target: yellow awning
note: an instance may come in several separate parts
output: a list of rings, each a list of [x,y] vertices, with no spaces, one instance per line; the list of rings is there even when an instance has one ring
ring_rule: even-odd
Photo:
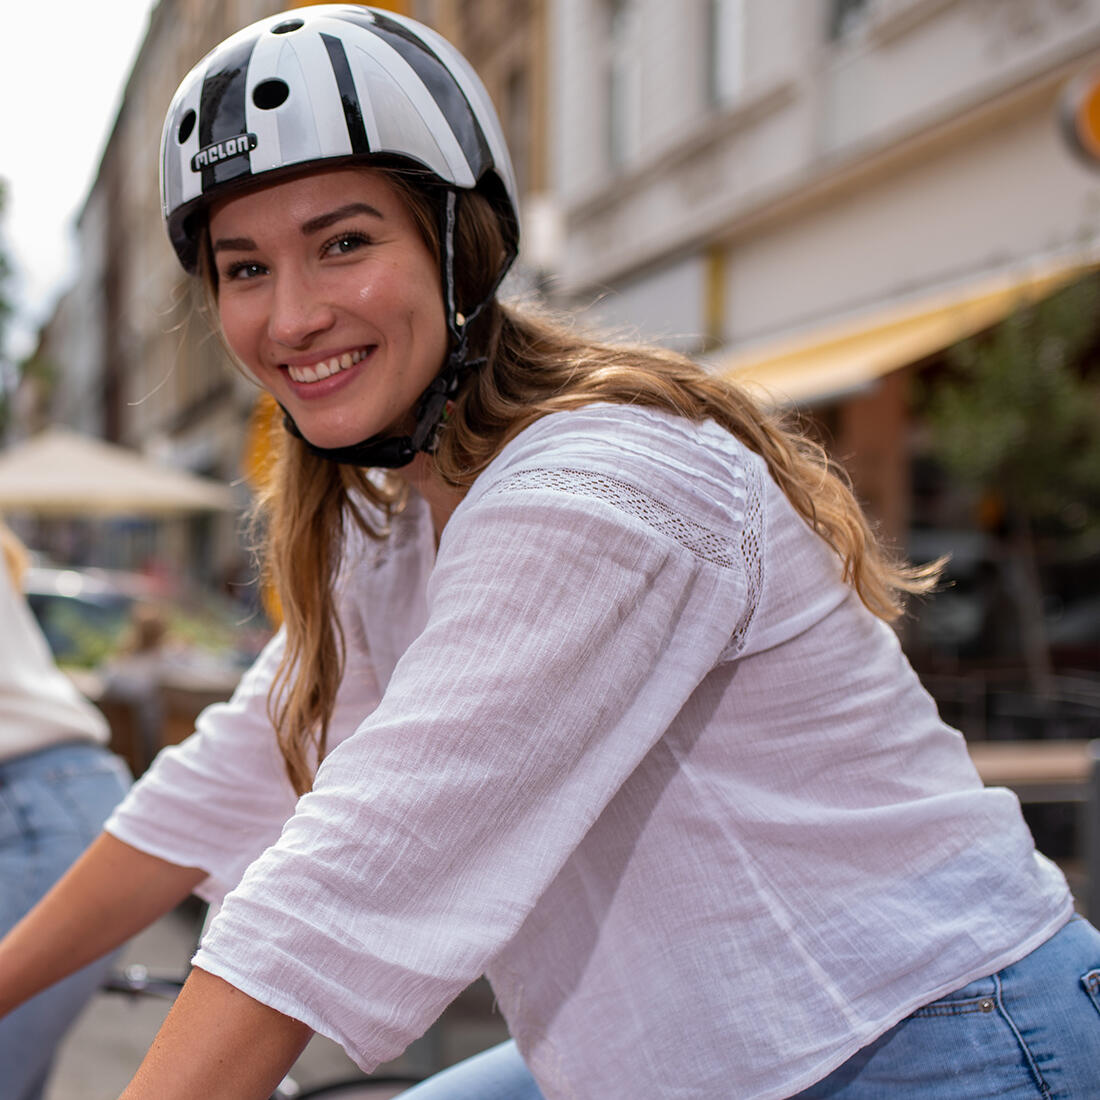
[[[740,350],[717,361],[716,370],[720,375],[750,385],[772,404],[808,404],[862,389],[879,377],[943,349],[996,323],[1019,307],[1040,300],[1094,268],[1094,260],[1051,263],[1022,275],[1009,273],[853,319],[835,323],[781,341]]]

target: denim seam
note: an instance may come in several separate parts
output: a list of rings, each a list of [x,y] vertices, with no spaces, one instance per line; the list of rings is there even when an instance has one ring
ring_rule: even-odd
[[[911,1016],[919,1018],[940,1017],[969,1014],[989,1013],[991,997],[982,997],[946,1003],[934,1002],[915,1011]]]
[[[43,871],[38,853],[41,847],[41,837],[28,812],[26,802],[20,797],[16,784],[7,783],[0,790],[0,798],[6,803],[18,832],[19,839],[28,857],[29,867],[19,886],[23,891],[20,916],[26,912],[37,898],[46,892],[44,886],[41,882]]]
[[[19,831],[20,837],[24,842],[34,842],[37,835],[28,815],[25,803],[19,796],[14,784],[5,784],[8,794],[0,790],[0,797],[6,804]]]
[[[995,994],[994,999],[998,1012],[1004,1020],[1014,1035],[1024,1056],[1034,1080],[1044,1100],[1049,1100],[1051,1093],[1050,1087],[1043,1077],[1027,1044],[1007,1009],[1004,1003],[1002,982],[999,974],[994,974]]]

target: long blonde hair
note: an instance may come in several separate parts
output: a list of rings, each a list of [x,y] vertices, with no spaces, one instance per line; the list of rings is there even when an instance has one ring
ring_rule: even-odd
[[[471,355],[484,355],[487,364],[473,373],[457,396],[432,458],[435,472],[446,485],[465,492],[510,439],[541,417],[598,402],[645,405],[695,420],[713,419],[765,460],[771,475],[808,526],[836,552],[844,577],[873,614],[889,622],[901,615],[906,595],[929,592],[938,579],[940,563],[916,568],[893,558],[878,541],[845,476],[817,441],[756,401],[745,389],[709,374],[683,355],[652,346],[599,341],[562,321],[493,299],[470,328]],[[392,476],[367,477],[364,471],[314,456],[300,440],[284,432],[256,507],[266,547],[265,570],[283,609],[288,644],[268,702],[290,780],[299,794],[310,788],[315,767],[325,754],[328,728],[344,666],[345,640],[336,609],[334,589],[349,523],[376,539],[386,538],[389,521],[405,504],[403,481]],[[456,275],[459,308],[470,309],[488,293],[503,252],[498,220],[482,196],[467,192],[459,204],[455,253],[464,260]],[[406,198],[429,247],[440,254],[432,206],[419,188],[400,173],[387,173]],[[208,295],[216,296],[216,276],[206,263]]]

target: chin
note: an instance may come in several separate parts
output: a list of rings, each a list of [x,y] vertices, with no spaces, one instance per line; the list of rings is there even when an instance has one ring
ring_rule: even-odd
[[[380,426],[376,424],[364,424],[360,425],[311,423],[306,416],[301,419],[294,418],[300,432],[313,446],[324,449],[335,449],[358,445],[377,436],[386,437],[408,435],[414,429],[412,424],[392,424],[388,426]]]
[[[415,427],[415,417],[406,414],[395,418],[379,409],[370,414],[364,409],[359,410],[360,416],[347,415],[355,409],[324,409],[304,407],[309,403],[288,402],[286,406],[299,432],[316,448],[331,449],[355,446],[377,436],[390,437],[411,434]]]
[[[302,435],[315,447],[327,450],[351,447],[358,445],[373,437],[374,433],[370,432],[360,433],[307,432],[303,430]]]

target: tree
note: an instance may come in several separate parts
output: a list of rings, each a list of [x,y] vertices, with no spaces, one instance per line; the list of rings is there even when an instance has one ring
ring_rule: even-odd
[[[990,331],[953,347],[947,355],[948,373],[929,391],[926,409],[934,456],[958,479],[996,502],[1001,518],[998,533],[1003,541],[1022,649],[1032,687],[1041,694],[1050,694],[1051,665],[1044,632],[1036,539],[1040,533],[1054,534],[1082,545],[1093,540],[1100,528],[1100,380],[1090,361],[1100,335],[1100,281],[1093,275],[1034,305],[1019,310]]]

